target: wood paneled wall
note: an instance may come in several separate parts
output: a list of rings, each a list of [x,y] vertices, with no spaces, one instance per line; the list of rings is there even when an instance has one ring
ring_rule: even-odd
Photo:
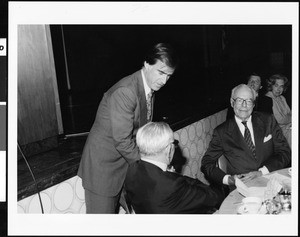
[[[53,56],[52,46],[49,26],[45,25],[19,25],[18,28],[18,141],[20,145],[24,145],[44,140],[50,137],[54,137],[64,132],[63,131],[56,77]]]

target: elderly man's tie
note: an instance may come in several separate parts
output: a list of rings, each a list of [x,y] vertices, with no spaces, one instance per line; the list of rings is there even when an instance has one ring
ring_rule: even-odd
[[[147,101],[147,122],[150,122],[151,121],[152,107],[152,96],[153,92],[151,90],[151,92],[147,94],[146,103]]]
[[[247,126],[247,121],[243,121],[242,123],[245,127],[244,138],[246,142],[254,157],[256,160],[256,156],[255,147],[252,141],[250,131],[248,127]]]

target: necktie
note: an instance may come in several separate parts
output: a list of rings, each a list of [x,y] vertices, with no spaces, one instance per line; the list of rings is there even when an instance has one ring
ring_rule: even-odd
[[[255,147],[252,141],[250,131],[248,127],[247,126],[247,121],[243,121],[242,123],[245,127],[244,137],[245,141],[246,142],[254,157],[255,159],[256,157]]]
[[[147,94],[146,103],[147,101],[147,120],[148,122],[151,121],[152,107],[152,90],[151,92]]]

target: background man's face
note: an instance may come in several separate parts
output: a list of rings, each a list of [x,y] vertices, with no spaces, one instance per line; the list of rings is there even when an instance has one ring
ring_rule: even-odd
[[[261,87],[261,78],[258,76],[251,76],[248,82],[248,86],[255,90],[257,93]]]

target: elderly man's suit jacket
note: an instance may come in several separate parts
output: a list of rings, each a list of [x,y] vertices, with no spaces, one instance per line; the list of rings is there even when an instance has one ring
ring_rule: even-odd
[[[231,175],[245,173],[252,171],[256,171],[263,166],[266,166],[270,172],[287,167],[291,164],[291,150],[282,132],[273,115],[259,112],[252,112],[252,120],[255,143],[256,155],[256,160],[247,145],[242,134],[239,129],[234,118],[229,119],[217,127],[214,131],[212,139],[206,152],[202,159],[202,170],[208,179],[221,184],[225,174],[222,170],[216,167],[216,163],[221,155],[224,155],[227,161],[227,173]]]
[[[141,71],[138,71],[133,74],[122,79],[107,91],[104,95],[100,103],[95,120],[87,139],[83,152],[81,162],[79,167],[78,174],[82,179],[83,187],[97,194],[107,196],[114,196],[118,194],[123,186],[128,164],[140,158],[135,141],[135,136],[138,128],[147,123],[147,110],[145,94]]]
[[[130,165],[125,181],[125,187],[128,201],[133,207],[136,214],[155,214],[198,213],[206,213],[214,207],[219,206],[225,196],[219,192],[217,188],[213,189],[209,186],[204,184],[198,180],[194,179],[175,173],[164,171],[155,165],[145,161],[140,160]]]

